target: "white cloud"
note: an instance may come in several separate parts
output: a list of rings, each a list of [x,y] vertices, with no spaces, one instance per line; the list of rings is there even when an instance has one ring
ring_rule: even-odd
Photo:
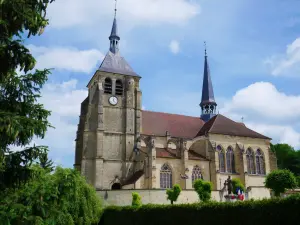
[[[68,116],[70,117],[75,116],[79,116],[80,110],[80,105],[83,100],[88,96],[88,91],[81,89],[76,89],[77,84],[77,80],[73,79],[59,84],[53,84],[49,83],[45,85],[45,87],[42,92],[43,97],[42,97],[41,101],[47,109],[51,109],[52,112],[57,114],[61,116]]]
[[[275,76],[287,75],[292,76],[298,75],[300,71],[300,38],[297,38],[297,39],[287,46],[286,53],[283,55],[276,55],[269,57],[271,58],[266,59],[264,63],[269,67],[272,75]]]
[[[236,92],[232,99],[226,102],[220,112],[236,121],[240,121],[243,116],[246,126],[273,139],[273,143],[288,143],[296,148],[300,148],[300,133],[292,127],[298,123],[300,116],[300,96],[285,95],[285,93],[278,91],[273,84],[266,82],[257,82]]]
[[[157,23],[165,23],[180,24],[185,22],[200,12],[200,6],[185,0],[123,0],[118,2],[118,17],[131,23],[137,25],[143,25]],[[59,28],[85,26],[99,24],[100,21],[109,17],[111,19],[113,15],[114,1],[110,0],[65,0],[55,2],[50,5],[48,14],[50,19],[50,23],[52,27]]]
[[[300,133],[298,132],[290,126],[285,126],[266,124],[250,123],[246,123],[247,127],[265,135],[272,138],[274,143],[287,143],[292,146],[296,148],[300,148]]]
[[[253,114],[266,118],[279,120],[294,119],[300,117],[300,96],[286,95],[285,93],[278,91],[274,85],[270,83],[266,82],[259,82],[252,84],[247,87],[237,91],[230,102],[227,102],[221,112],[231,114],[233,113],[241,116]]]
[[[79,119],[81,103],[88,95],[87,90],[78,89],[77,86],[78,81],[73,79],[62,83],[50,83],[46,84],[42,91],[42,97],[40,102],[44,105],[46,109],[51,110],[51,115],[48,120],[55,129],[49,128],[46,134],[45,139],[36,141],[41,145],[45,145],[49,146],[49,154],[56,164],[61,163],[65,166],[71,166],[74,162],[75,143],[74,141],[76,136],[77,126]]]
[[[173,54],[177,54],[180,50],[179,42],[175,40],[172,40],[169,45],[170,50]]]
[[[67,70],[76,72],[91,73],[95,68],[98,62],[102,60],[104,56],[101,52],[95,49],[85,50],[79,50],[75,48],[57,47],[40,47],[32,45],[27,46],[35,57],[37,61],[37,68],[52,68],[60,70]]]

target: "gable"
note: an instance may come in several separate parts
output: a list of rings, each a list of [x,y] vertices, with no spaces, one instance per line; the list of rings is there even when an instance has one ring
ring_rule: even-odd
[[[205,135],[209,133],[216,134],[221,134],[225,135],[238,136],[255,138],[266,139],[270,139],[270,138],[256,132],[246,127],[243,123],[239,123],[232,120],[222,115],[218,114],[209,120],[200,130],[196,136],[201,136]]]

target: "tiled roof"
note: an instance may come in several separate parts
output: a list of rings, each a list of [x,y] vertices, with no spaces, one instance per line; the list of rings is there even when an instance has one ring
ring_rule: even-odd
[[[165,113],[159,112],[147,111],[143,110],[142,113],[142,134],[149,135],[161,136],[165,136],[167,130],[172,137],[178,137],[192,139],[196,136],[197,132],[200,130],[204,123],[205,122],[199,118],[201,117],[196,117],[174,114]]]
[[[116,52],[115,54],[110,51],[109,50],[99,68],[99,71],[109,72],[110,73],[116,73],[125,75],[138,76],[133,70],[123,57],[121,56],[119,52]]]
[[[176,156],[176,150],[163,148],[156,148],[156,157],[161,158],[180,158]]]
[[[271,139],[250,129],[245,126],[244,124],[233,121],[226,117],[222,115],[218,114],[211,119],[206,123],[204,125],[200,130],[196,136],[202,136],[208,133],[219,134],[229,135],[236,136],[248,137],[264,139]]]

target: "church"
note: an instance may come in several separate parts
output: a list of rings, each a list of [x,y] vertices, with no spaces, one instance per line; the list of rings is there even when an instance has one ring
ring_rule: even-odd
[[[202,95],[200,105],[201,116],[197,117],[142,110],[142,92],[140,88],[141,76],[134,71],[126,60],[121,56],[119,46],[120,38],[117,27],[117,20],[115,15],[109,39],[109,49],[100,66],[87,85],[88,95],[82,103],[76,137],[75,162],[74,167],[95,187],[98,192],[107,194],[113,190],[125,195],[126,190],[146,191],[152,195],[160,192],[165,194],[165,189],[170,188],[175,184],[179,184],[185,194],[193,190],[193,181],[200,178],[212,182],[214,199],[220,200],[219,194],[223,188],[225,180],[230,176],[234,178],[239,178],[245,186],[247,194],[253,198],[259,198],[270,197],[270,191],[264,187],[265,175],[277,168],[276,158],[270,149],[270,138],[256,132],[246,127],[243,123],[234,121],[216,112],[217,104],[214,94],[213,87],[206,50],[204,52],[204,65]],[[190,202],[192,197],[186,198],[185,202]]]

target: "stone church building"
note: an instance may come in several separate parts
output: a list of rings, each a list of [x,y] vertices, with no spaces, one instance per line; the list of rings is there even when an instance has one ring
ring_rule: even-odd
[[[239,178],[243,183],[253,198],[270,197],[270,192],[264,186],[265,175],[276,168],[276,158],[270,150],[270,138],[256,132],[248,128],[242,123],[234,121],[216,112],[217,103],[215,99],[206,51],[205,49],[202,94],[200,105],[201,115],[197,117],[142,110],[142,91],[140,87],[141,76],[135,72],[121,55],[119,49],[120,36],[117,31],[117,21],[115,16],[109,39],[110,43],[109,50],[99,68],[88,83],[88,95],[81,105],[81,109],[76,140],[75,166],[98,191],[119,190],[123,191],[129,189],[158,191],[170,188],[175,184],[179,184],[184,191],[193,190],[193,181],[200,178],[212,182],[214,191],[217,192],[223,189],[224,183],[229,174],[232,178]]]

